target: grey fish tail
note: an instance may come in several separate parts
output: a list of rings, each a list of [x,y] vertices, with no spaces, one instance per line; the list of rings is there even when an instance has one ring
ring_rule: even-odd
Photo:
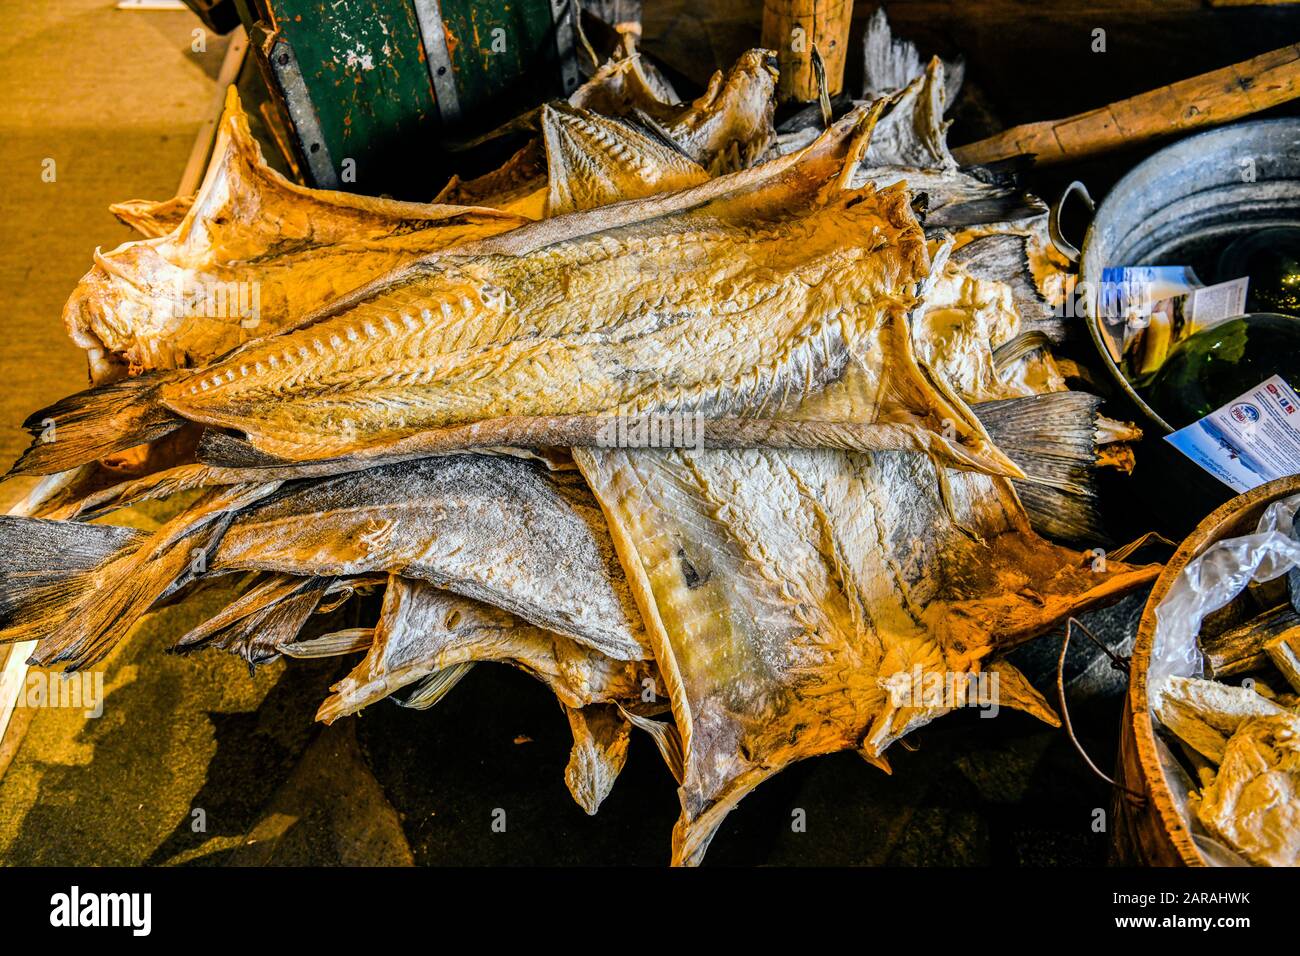
[[[24,474],[53,474],[95,461],[113,453],[158,439],[180,427],[185,420],[162,405],[158,394],[160,386],[187,374],[184,370],[152,373],[93,388],[71,395],[31,415],[23,425],[33,437],[33,442],[11,469],[10,476]]]
[[[138,548],[147,535],[143,532],[130,528],[4,515],[0,515],[0,643],[32,639],[57,626],[94,589],[98,570],[111,561]]]
[[[996,445],[1024,471],[1027,478],[1013,483],[1036,531],[1046,536],[1074,543],[1107,541],[1097,501],[1097,411],[1102,399],[1087,393],[1068,391],[977,404],[971,407]]]

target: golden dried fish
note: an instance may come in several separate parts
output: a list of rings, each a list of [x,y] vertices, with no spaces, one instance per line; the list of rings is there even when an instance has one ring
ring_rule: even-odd
[[[1216,763],[1222,762],[1227,742],[1246,720],[1285,713],[1284,709],[1249,689],[1196,678],[1171,676],[1160,685],[1153,698],[1153,709],[1161,723],[1193,749]]]
[[[441,589],[418,579],[391,576],[373,641],[364,660],[334,688],[334,695],[322,705],[317,717],[328,722],[357,711],[433,673],[454,664],[495,660],[512,663],[546,683],[565,707],[579,708],[594,703],[638,698],[644,689],[642,682],[649,676],[653,691],[653,664],[646,660],[617,660],[566,636],[531,625],[498,608]]]
[[[942,62],[933,57],[924,71],[889,100],[862,166],[856,170],[850,184],[856,187],[869,182],[881,187],[904,181],[924,205],[926,228],[952,230],[954,261],[963,264],[974,278],[999,280],[1010,286],[1023,331],[1041,330],[1059,344],[1065,333],[1064,313],[1058,309],[1065,297],[1064,278],[1070,263],[1057,251],[1048,234],[1048,209],[1042,202],[1019,189],[1011,176],[986,170],[959,169],[946,144],[945,99],[945,71]],[[807,142],[807,133],[785,138],[778,151],[786,152]]]
[[[903,188],[844,190],[842,184],[868,140],[873,114],[857,111],[804,152],[681,191],[559,217],[427,257],[284,331],[248,345],[203,368],[137,378],[76,395],[28,420],[35,433],[56,440],[36,440],[15,470],[52,473],[161,436],[189,421],[238,430],[260,453],[292,461],[515,444],[581,445],[601,442],[615,419],[655,416],[697,417],[705,444],[845,447],[925,451],[948,464],[1019,477],[1021,471],[991,443],[969,408],[915,363],[905,316],[916,303],[909,290],[926,275],[926,250]]]
[[[542,128],[549,173],[546,200],[548,215],[591,209],[613,202],[683,189],[706,182],[710,175],[696,162],[669,146],[617,120],[575,109],[546,106],[543,110]]]
[[[1093,571],[1089,557],[1054,546],[1032,534],[1008,482],[971,473],[938,471],[928,457],[904,453],[859,454],[833,450],[723,451],[575,449],[575,457],[600,501],[642,614],[683,742],[682,815],[674,835],[674,862],[697,863],[725,814],[754,786],[797,759],[849,748],[878,763],[890,742],[954,706],[954,700],[925,696],[920,687],[951,676],[964,686],[977,681],[989,657],[1041,632],[1066,617],[1152,579],[1158,569],[1110,563],[1105,572]],[[1041,714],[1046,703],[1015,693],[1004,704],[1022,703]]]
[[[89,352],[93,381],[110,381],[132,370],[184,367],[208,359],[318,307],[419,256],[468,239],[490,236],[529,220],[497,210],[401,202],[298,186],[267,166],[250,132],[235,89],[231,86],[206,176],[194,201],[173,230],[150,239],[129,242],[107,253],[100,253],[64,308],[64,323],[74,342]],[[139,227],[155,233],[181,209],[183,199],[163,204],[130,204],[116,209]]]
[[[774,139],[775,80],[766,51],[756,50],[744,54],[726,74],[715,73],[704,95],[683,106],[670,86],[650,70],[626,37],[626,48],[570,96],[567,104],[583,115],[631,121],[660,136],[687,160],[714,175],[750,167],[764,154]],[[553,153],[535,139],[516,152],[501,168],[465,182],[455,176],[437,195],[436,202],[491,206],[537,218],[544,217],[549,163],[551,184],[556,181]],[[525,118],[526,128],[545,130],[546,113],[560,108],[547,104]],[[625,162],[640,155],[630,146]],[[623,199],[644,193],[624,193]]]
[[[629,56],[606,64],[589,83],[569,100],[572,105],[609,116],[623,116],[647,122],[680,147],[684,153],[714,176],[750,167],[767,151],[776,137],[773,129],[776,83],[775,55],[768,50],[752,49],[743,54],[725,76],[718,70],[711,77],[705,91],[689,105],[678,105],[673,92],[664,88],[662,81],[648,74],[639,56]]]
[[[0,577],[8,592],[0,640],[40,639],[34,658],[44,664],[65,663],[74,668],[99,660],[160,597],[195,577],[238,571],[268,571],[299,576],[342,577],[394,571],[507,610],[530,623],[559,632],[620,661],[649,657],[638,613],[623,578],[600,510],[577,472],[550,472],[516,458],[464,455],[417,460],[309,482],[248,484],[213,491],[150,536],[122,533],[121,540],[90,525],[3,516],[0,533],[10,554]],[[32,576],[52,543],[85,557],[52,581]]]

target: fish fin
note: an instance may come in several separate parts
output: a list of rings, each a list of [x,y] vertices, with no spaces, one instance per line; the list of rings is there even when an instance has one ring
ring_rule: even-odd
[[[230,630],[251,618],[261,619],[263,612],[300,593],[315,581],[323,581],[327,583],[328,579],[315,579],[282,574],[265,574],[260,577],[253,586],[232,601],[223,609],[179,638],[170,650],[175,653],[184,653],[207,646],[230,647],[229,640],[233,636]]]
[[[1096,411],[1102,399],[1084,392],[1066,391],[976,404],[972,408],[997,446],[1024,471],[1026,478],[1012,482],[1035,530],[1050,538],[1072,542],[1103,542],[1107,540],[1098,503],[1097,472]]]
[[[682,740],[675,723],[657,720],[636,714],[619,705],[620,712],[632,725],[650,734],[652,739],[676,781],[681,785],[685,775],[685,761]]]
[[[89,389],[67,397],[31,415],[23,425],[34,437],[32,444],[12,468],[10,474],[50,474],[67,470],[99,459],[107,455],[155,440],[179,428],[185,421],[160,403],[158,392],[162,385],[187,375],[189,371],[170,371],[149,374]]]
[[[996,700],[999,705],[1004,705],[1031,715],[1053,727],[1059,728],[1062,722],[1056,712],[1041,693],[1036,690],[1020,670],[1005,660],[998,660],[990,663],[985,669],[998,677]]]
[[[197,451],[197,457],[203,465],[219,468],[258,468],[282,466],[296,464],[291,461],[257,449],[247,440],[212,429],[205,429],[201,437]]]
[[[281,646],[294,640],[321,603],[326,579],[314,579],[315,583],[308,584],[302,590],[258,610],[213,635],[208,645],[228,651],[244,659],[251,668],[277,660]]]
[[[444,667],[415,683],[411,692],[403,698],[395,693],[388,698],[400,706],[412,709],[427,710],[439,703],[468,673],[475,665],[475,661],[466,661]]]
[[[18,639],[40,638],[30,661],[45,667],[64,663],[69,671],[83,668],[104,658],[159,599],[202,574],[208,557],[240,508],[276,491],[278,482],[261,485],[240,485],[211,491],[132,548],[118,552],[89,571],[81,572],[78,579],[87,583],[60,606],[50,619],[33,623]],[[16,639],[12,631],[0,632],[0,639]]]
[[[883,754],[872,753],[866,749],[861,748],[856,751],[861,758],[869,764],[876,767],[884,772],[888,775],[892,775],[892,768],[887,757]]]
[[[181,224],[196,199],[193,195],[175,197],[167,201],[131,200],[110,205],[109,211],[124,224],[134,229],[145,238],[156,238],[170,234]]]
[[[565,779],[572,796],[588,815],[594,815],[608,794],[626,762],[629,747],[631,724],[620,712],[616,704],[593,704],[580,708],[564,707],[575,740],[565,772]]]

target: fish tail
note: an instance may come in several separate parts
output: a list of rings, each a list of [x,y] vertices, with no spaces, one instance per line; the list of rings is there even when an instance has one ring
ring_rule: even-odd
[[[276,482],[213,490],[151,534],[127,528],[113,528],[114,542],[105,527],[70,521],[10,518],[0,525],[0,549],[24,534],[44,533],[44,543],[21,554],[0,558],[0,584],[12,585],[10,620],[0,620],[0,642],[38,640],[30,661],[41,666],[65,665],[68,670],[80,669],[100,661],[158,601],[207,573],[207,562],[239,508],[274,492]],[[60,545],[72,548],[74,556],[46,564]]]
[[[1097,436],[1097,411],[1102,399],[1088,393],[1067,391],[976,404],[973,410],[996,445],[1025,472],[1026,479],[1012,481],[1036,531],[1047,536],[1073,542],[1104,542],[1106,538],[1098,505],[1097,471],[1099,464]]]
[[[0,643],[32,639],[66,621],[80,602],[94,590],[99,569],[136,550],[148,536],[143,532],[130,528],[4,515],[0,515]]]
[[[168,370],[95,387],[67,397],[33,414],[23,424],[33,437],[32,444],[11,469],[10,474],[53,474],[95,461],[115,452],[156,440],[183,425],[185,420],[163,405],[159,396],[160,386],[184,376],[184,371]]]

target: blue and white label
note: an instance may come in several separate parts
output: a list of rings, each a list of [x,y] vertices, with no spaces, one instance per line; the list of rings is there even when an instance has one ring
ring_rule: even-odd
[[[1276,375],[1194,423],[1167,436],[1165,440],[1240,494],[1271,480],[1300,473],[1300,396],[1281,376]]]

